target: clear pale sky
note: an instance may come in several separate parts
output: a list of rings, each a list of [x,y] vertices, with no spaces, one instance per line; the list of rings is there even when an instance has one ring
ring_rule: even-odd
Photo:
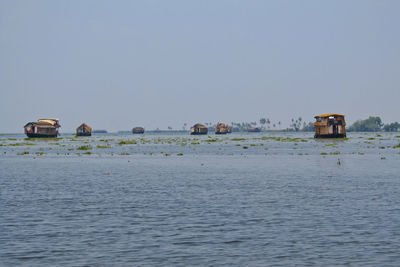
[[[129,130],[135,126],[143,126],[147,129],[174,127],[181,128],[184,123],[258,121],[261,117],[270,118],[273,122],[282,121],[283,126],[288,126],[291,118],[300,116],[306,121],[312,121],[315,114],[335,112],[345,114],[348,122],[378,114],[385,122],[400,121],[400,1],[377,0],[287,1],[236,1],[232,0],[206,1],[121,1],[60,1],[37,1],[0,0],[0,132],[22,132],[25,123],[44,117],[60,118],[61,132],[70,132],[84,121],[94,128],[112,131]]]

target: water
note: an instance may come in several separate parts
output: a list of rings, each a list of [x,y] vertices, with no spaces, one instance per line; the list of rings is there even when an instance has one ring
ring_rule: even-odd
[[[0,264],[6,266],[52,266],[133,265],[144,266],[181,265],[237,265],[241,266],[290,265],[341,265],[398,266],[400,261],[400,149],[394,148],[400,141],[399,134],[349,134],[349,140],[312,140],[312,134],[234,134],[225,136],[147,135],[142,136],[102,135],[78,139],[67,135],[55,140],[25,140],[23,135],[0,135]],[[88,144],[92,148],[87,150],[77,149]],[[136,144],[118,144],[128,141],[136,140]]]

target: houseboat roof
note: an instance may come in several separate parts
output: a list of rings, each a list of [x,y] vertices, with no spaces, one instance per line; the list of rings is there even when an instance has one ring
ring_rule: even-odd
[[[39,119],[38,121],[39,123],[42,122],[48,123],[52,125],[54,125],[58,123],[59,119]]]
[[[86,124],[84,123],[83,123],[78,127],[75,129],[77,130],[82,127],[83,127],[90,130],[91,132],[92,130],[92,128]]]
[[[195,128],[208,128],[206,126],[200,123],[197,123],[191,127]]]
[[[330,113],[328,114],[324,114],[315,116],[315,118],[322,118],[334,116],[339,117],[343,117],[346,115],[334,113]]]

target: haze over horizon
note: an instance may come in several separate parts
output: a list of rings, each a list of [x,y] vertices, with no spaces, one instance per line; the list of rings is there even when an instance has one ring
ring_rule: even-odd
[[[348,123],[371,116],[380,116],[385,123],[399,121],[400,48],[400,1],[372,1],[368,0],[340,1],[128,1],[22,1],[0,0],[0,133],[23,132],[23,124],[44,117],[58,117],[62,126],[60,132],[72,132],[82,121],[97,129],[106,129],[110,131],[129,130],[136,126],[165,129],[169,126],[179,130],[185,122],[189,126],[197,122],[229,122],[258,121],[262,117],[271,119],[273,123],[280,121],[285,129],[293,118],[302,117],[305,122],[313,121],[313,115],[332,112],[345,114]]]

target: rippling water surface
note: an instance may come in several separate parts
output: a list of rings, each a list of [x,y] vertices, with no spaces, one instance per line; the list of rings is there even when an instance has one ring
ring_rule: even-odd
[[[225,136],[149,135],[138,136],[104,135],[82,138],[66,135],[61,138],[44,140],[26,139],[21,135],[0,135],[0,265],[50,266],[119,265],[257,265],[345,265],[395,266],[400,264],[400,148],[396,148],[400,142],[400,134],[350,134],[348,140],[314,140],[311,134],[234,134]]]

